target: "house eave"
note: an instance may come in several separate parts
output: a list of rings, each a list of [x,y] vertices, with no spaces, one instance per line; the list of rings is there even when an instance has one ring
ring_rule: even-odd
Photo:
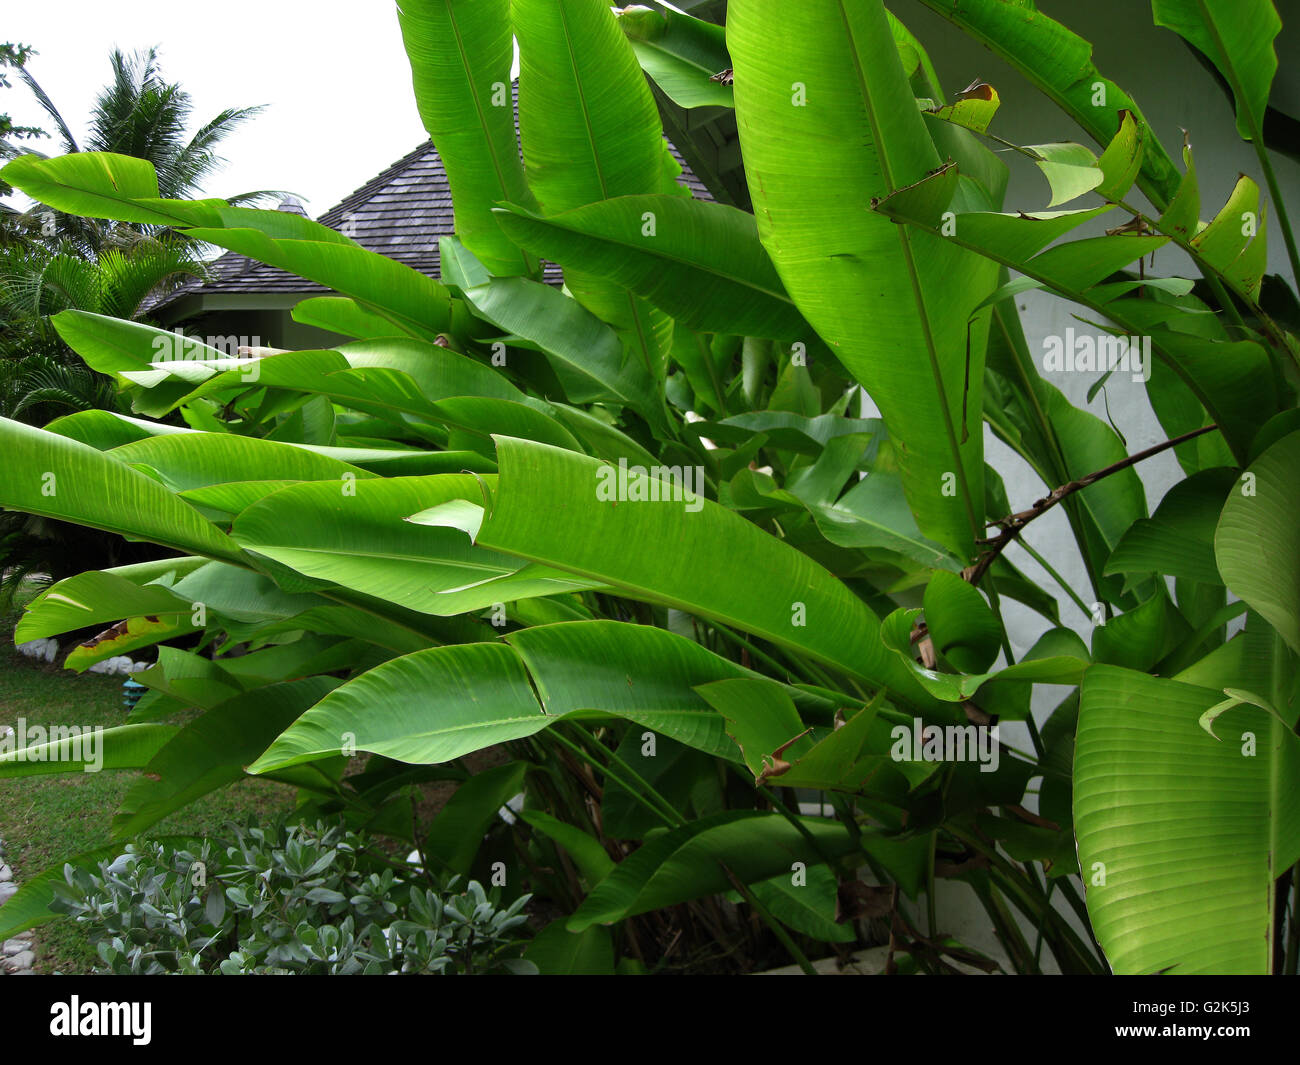
[[[316,288],[299,292],[254,293],[250,292],[222,293],[192,293],[186,294],[155,309],[153,316],[162,324],[169,327],[179,322],[190,320],[206,313],[217,312],[270,310],[290,310],[304,299],[334,293]]]

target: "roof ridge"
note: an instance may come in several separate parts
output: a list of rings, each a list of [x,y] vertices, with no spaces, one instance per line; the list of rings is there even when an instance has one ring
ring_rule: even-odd
[[[357,203],[368,201],[375,191],[390,183],[392,179],[403,172],[435,150],[431,139],[426,139],[422,144],[393,163],[359,187],[343,199],[315,219],[321,224],[330,225],[326,220],[332,216],[338,215],[340,222],[346,213],[345,209]]]

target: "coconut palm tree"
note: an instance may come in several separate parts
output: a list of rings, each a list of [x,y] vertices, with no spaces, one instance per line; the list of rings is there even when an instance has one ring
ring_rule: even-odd
[[[161,196],[169,198],[193,197],[224,161],[216,152],[219,144],[245,122],[262,112],[263,106],[224,109],[188,135],[193,109],[192,97],[179,84],[166,81],[161,70],[156,47],[128,55],[117,49],[109,55],[112,79],[97,96],[85,142],[79,142],[60,111],[29,71],[22,67],[17,71],[53,124],[54,133],[64,153],[85,151],[110,152],[147,159],[157,171]],[[110,225],[60,216],[56,219],[57,237],[73,241],[82,251],[92,254],[107,244],[129,241],[145,227],[118,223]],[[230,203],[255,203],[277,194],[263,190],[228,197]]]
[[[60,112],[26,68],[19,72],[54,123],[65,152],[104,151],[135,156],[150,161],[158,172],[161,196],[172,198],[197,194],[205,180],[224,162],[215,152],[217,145],[244,123],[265,109],[261,106],[224,109],[187,138],[186,134],[193,112],[192,98],[179,84],[166,82],[161,72],[156,47],[128,55],[117,49],[109,55],[113,78],[97,97],[85,146],[79,145]]]

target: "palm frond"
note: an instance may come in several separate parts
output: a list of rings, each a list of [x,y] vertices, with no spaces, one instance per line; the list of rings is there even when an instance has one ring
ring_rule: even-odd
[[[44,90],[30,73],[24,68],[20,68],[18,72],[20,76],[32,92],[37,102],[55,124],[63,143],[64,153],[74,153],[80,151],[75,138],[63,117]]]

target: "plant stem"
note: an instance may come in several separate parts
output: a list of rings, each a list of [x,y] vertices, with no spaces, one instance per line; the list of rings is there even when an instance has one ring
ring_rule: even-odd
[[[963,579],[977,585],[993,562],[1010,542],[1018,538],[1024,526],[1048,511],[1063,500],[1101,480],[1162,452],[1218,428],[1212,424],[1175,437],[1052,490],[1047,497],[1039,500],[1028,510],[1011,515],[990,524],[999,526],[1002,530],[996,537],[983,541],[991,546],[975,564],[962,573]]]
[[[786,930],[743,882],[723,863],[718,863],[736,890],[755,911],[786,949],[805,975],[819,975],[814,967]]]
[[[700,334],[695,333],[696,342],[707,369],[714,400],[718,410],[719,419],[724,419],[729,416],[729,412],[721,382],[718,377],[711,350]]]
[[[1025,550],[1038,565],[1045,570],[1048,574],[1077,606],[1085,616],[1091,616],[1091,610],[1077,593],[1061,576],[1055,568],[1025,540],[1021,538],[1018,542],[1020,547]]]
[[[992,877],[1025,915],[1045,929],[1050,926],[1054,931],[1053,949],[1063,972],[1089,972],[1098,973],[1104,971],[1095,958],[1064,919],[1046,900],[1037,884],[1027,885],[1023,874],[1000,854],[995,845],[990,845],[974,833],[949,825],[947,831],[970,848],[984,855],[990,862]]]
[[[639,802],[662,819],[671,827],[681,827],[686,821],[654,788],[607,748],[601,745],[603,753],[620,769],[616,771],[608,764],[600,764],[591,758],[585,749],[563,735],[557,726],[551,729],[549,734],[574,754],[600,769],[602,773],[622,786]],[[631,781],[622,775],[625,772]],[[642,790],[633,785],[633,780]]]
[[[782,803],[777,795],[768,786],[762,786],[756,790],[770,801],[773,806],[804,838],[809,845],[829,868],[834,869],[835,863],[807,827],[800,819],[800,815],[792,811]],[[738,768],[734,767],[738,776],[743,776]]]
[[[1042,478],[1046,485],[1054,481],[1061,483],[1069,479],[1069,467],[1054,426],[1044,409],[1037,390],[1042,381],[1036,370],[1026,363],[1029,354],[1022,330],[1015,333],[1007,327],[1003,305],[993,307],[993,326],[1000,331],[1019,378],[1020,387],[1031,404],[1031,412],[1037,423],[1039,432],[1048,445],[1051,471],[1040,469],[1037,459],[1022,448],[1007,440]],[[1082,520],[1083,501],[1072,499],[1066,503],[1066,511],[1074,538],[1093,590],[1094,602],[1103,599],[1090,557]],[[1004,267],[1002,277],[1007,278],[1010,272]]]
[[[712,628],[727,641],[746,650],[756,659],[760,661],[779,676],[783,675],[787,677],[793,672],[788,666],[784,666],[770,655],[758,648],[749,640],[735,633],[716,622],[710,622]],[[804,679],[810,681],[814,679],[809,673],[805,672]]]

